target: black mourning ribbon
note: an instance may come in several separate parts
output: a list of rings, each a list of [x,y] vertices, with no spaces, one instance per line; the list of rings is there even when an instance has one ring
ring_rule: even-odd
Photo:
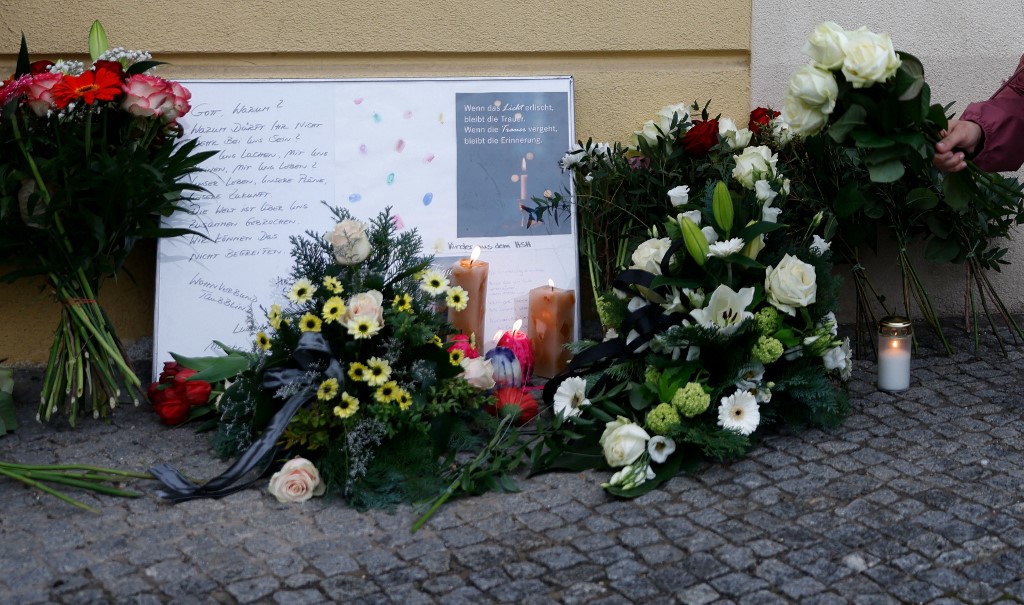
[[[148,470],[164,486],[155,490],[156,496],[176,502],[205,498],[219,498],[247,488],[267,474],[273,462],[277,441],[298,409],[315,397],[317,386],[307,385],[291,395],[282,408],[278,410],[265,428],[262,434],[225,472],[203,484],[194,483],[168,464],[162,462]],[[344,373],[338,361],[334,359],[326,339],[320,333],[306,332],[301,335],[293,355],[294,360],[298,367],[276,368],[265,371],[262,385],[264,389],[277,389],[288,386],[307,377],[309,372],[322,372],[329,378],[337,378],[339,385],[344,386]],[[251,480],[240,481],[265,460],[264,466]]]
[[[559,385],[568,378],[599,372],[611,366],[621,359],[633,356],[663,330],[682,321],[683,317],[678,314],[666,315],[660,305],[649,303],[627,315],[620,328],[621,334],[616,338],[602,342],[581,352],[572,359],[566,369],[545,384],[543,395],[546,402],[552,402]],[[667,287],[650,287],[657,276],[649,272],[638,269],[628,269],[620,272],[613,282],[613,288],[629,293],[631,286],[637,286],[663,294],[668,291]],[[669,265],[673,256],[686,242],[680,237],[670,247],[664,256],[661,265],[663,275],[669,275]],[[605,373],[594,385],[594,390],[600,390],[609,378]],[[627,342],[628,334],[634,330],[638,335]]]

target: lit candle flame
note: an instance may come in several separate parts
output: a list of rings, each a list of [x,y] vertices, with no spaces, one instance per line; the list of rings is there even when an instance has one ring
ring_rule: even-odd
[[[553,289],[554,288],[554,284],[553,280],[549,278],[548,281],[548,283],[549,287]]]
[[[522,163],[522,171],[526,171],[527,167],[526,166],[526,160],[527,159],[523,158]]]
[[[470,259],[471,263],[476,261],[479,258],[481,250],[479,246],[474,246],[471,254]]]
[[[492,340],[496,343],[500,341],[501,337],[505,334],[503,330],[498,330],[495,334]]]
[[[523,322],[524,321],[520,318],[515,321],[512,328],[512,332],[518,332],[522,326]]]

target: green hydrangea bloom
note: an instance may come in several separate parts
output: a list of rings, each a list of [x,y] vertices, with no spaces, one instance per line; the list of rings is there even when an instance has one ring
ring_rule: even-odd
[[[686,417],[692,417],[704,412],[709,407],[711,399],[710,395],[705,392],[703,388],[699,383],[689,382],[684,387],[677,390],[672,399],[672,404],[678,412],[680,414]]]
[[[679,415],[676,410],[671,404],[665,403],[661,403],[649,412],[646,419],[646,427],[656,434],[665,436],[677,434],[681,425],[681,421]]]
[[[768,306],[754,314],[754,320],[757,330],[762,334],[773,334],[781,328],[782,320],[777,310],[773,307]]]
[[[652,367],[647,367],[645,374],[645,383],[657,386],[660,381],[661,375],[661,371],[656,368]]]
[[[763,364],[769,364],[778,360],[784,354],[784,345],[777,339],[772,337],[761,335],[752,350],[752,355],[754,359]]]

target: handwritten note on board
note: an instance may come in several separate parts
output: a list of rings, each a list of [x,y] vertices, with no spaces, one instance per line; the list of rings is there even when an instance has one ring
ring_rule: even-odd
[[[194,215],[178,214],[167,221],[170,226],[185,226],[207,235],[161,240],[158,250],[154,366],[169,358],[170,351],[194,356],[213,352],[213,339],[247,349],[252,341],[251,315],[259,325],[269,305],[285,301],[281,280],[291,269],[289,237],[308,231],[322,233],[333,227],[326,204],[347,207],[355,216],[367,220],[389,205],[406,228],[416,228],[442,267],[479,245],[491,266],[485,334],[509,328],[523,308],[515,302],[549,279],[575,289],[578,277],[573,221],[527,227],[520,219],[519,201],[569,188],[568,175],[562,173],[556,161],[573,142],[572,81],[567,77],[537,78],[256,81],[189,81],[193,110],[182,122],[187,138],[199,138],[202,148],[219,150],[195,181],[209,190],[192,201]],[[476,133],[480,112],[465,109],[486,101],[497,108],[523,106],[506,112],[515,127],[535,128],[532,136],[515,133],[516,143],[475,143],[471,154],[464,140]],[[478,184],[495,175],[505,175],[491,193],[481,196]],[[523,113],[524,106],[545,109]]]

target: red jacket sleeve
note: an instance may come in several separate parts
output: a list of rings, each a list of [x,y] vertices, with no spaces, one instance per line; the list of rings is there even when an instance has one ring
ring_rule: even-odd
[[[1017,70],[988,101],[973,103],[967,106],[960,119],[972,121],[980,125],[984,133],[984,140],[982,149],[973,160],[980,169],[988,171],[1011,171],[1019,169],[1024,162],[1024,58],[1023,56]]]

